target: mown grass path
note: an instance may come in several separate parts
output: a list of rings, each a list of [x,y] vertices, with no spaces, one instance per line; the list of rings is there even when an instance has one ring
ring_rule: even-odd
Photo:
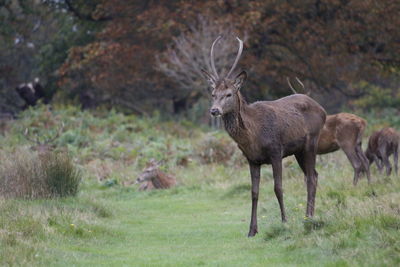
[[[51,250],[54,255],[61,255],[61,260],[54,259],[61,265],[68,263],[83,266],[101,264],[119,266],[123,265],[150,266],[183,266],[212,265],[263,266],[267,263],[296,263],[291,259],[285,259],[278,242],[265,242],[265,231],[261,231],[258,237],[250,239],[246,237],[248,225],[248,201],[243,201],[236,199],[226,199],[215,197],[216,191],[198,192],[174,194],[163,193],[147,194],[132,198],[128,194],[120,195],[113,203],[113,217],[105,220],[105,224],[109,225],[109,232],[85,242],[81,240],[73,240],[68,244],[60,244],[55,241]]]
[[[395,254],[399,251],[399,217],[378,216],[374,218],[357,216],[357,212],[352,212],[344,205],[339,209],[321,211],[324,205],[332,206],[328,199],[333,199],[333,203],[342,206],[340,198],[330,191],[332,196],[327,199],[319,198],[317,212],[325,218],[321,224],[317,223],[314,230],[308,231],[304,224],[303,218],[304,206],[300,204],[305,192],[300,191],[294,196],[285,196],[290,222],[284,225],[280,223],[278,207],[269,182],[263,189],[259,215],[259,234],[254,238],[247,238],[250,208],[249,191],[246,185],[233,186],[227,190],[180,188],[171,190],[146,193],[116,188],[97,192],[113,215],[99,220],[98,230],[88,225],[83,228],[93,229],[90,234],[74,234],[62,241],[52,237],[46,244],[47,248],[42,263],[47,262],[52,265],[99,266],[277,266],[335,266],[374,265],[387,266],[399,262],[400,256]],[[355,221],[345,222],[350,219],[343,213],[343,218],[331,214],[333,210],[351,213]],[[365,185],[358,188],[358,193],[363,194],[368,193],[369,188]],[[349,197],[344,191],[343,198]],[[299,180],[297,186],[303,186]]]

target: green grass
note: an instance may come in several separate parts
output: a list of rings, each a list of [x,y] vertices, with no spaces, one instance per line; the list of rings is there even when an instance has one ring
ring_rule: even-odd
[[[347,168],[337,175],[335,170],[329,167],[320,169],[320,182],[317,200],[316,217],[313,222],[304,221],[305,191],[302,176],[292,177],[286,171],[285,188],[285,202],[289,220],[287,224],[280,223],[279,208],[272,189],[272,180],[263,178],[259,209],[259,234],[254,238],[247,238],[250,209],[247,171],[242,169],[231,176],[231,185],[225,186],[203,183],[203,176],[219,176],[221,169],[212,164],[207,170],[200,170],[197,177],[199,185],[191,184],[164,191],[142,192],[120,186],[104,187],[88,181],[78,197],[58,200],[38,200],[34,201],[12,200],[1,200],[1,242],[3,247],[0,257],[2,264],[56,265],[63,266],[127,265],[146,266],[189,266],[200,265],[213,266],[318,265],[328,266],[381,265],[393,266],[400,264],[400,192],[400,183],[398,177],[376,181],[369,187],[364,178],[355,189],[351,183],[351,171]],[[339,161],[338,157],[327,156]],[[183,175],[187,170],[180,170]],[[193,172],[189,167],[188,174]]]
[[[84,175],[80,192],[77,196],[58,199],[28,200],[0,198],[0,265],[53,266],[294,266],[395,266],[400,264],[400,178],[393,175],[388,178],[379,176],[373,166],[373,183],[369,186],[364,177],[355,188],[352,184],[353,170],[341,151],[318,158],[319,185],[317,193],[315,219],[305,220],[306,192],[302,174],[295,160],[290,157],[284,161],[284,198],[288,220],[286,224],[281,223],[278,203],[273,192],[271,167],[263,166],[258,216],[259,234],[253,238],[247,238],[250,215],[250,179],[247,167],[236,160],[229,160],[223,164],[201,164],[202,160],[196,158],[196,144],[202,142],[204,135],[203,131],[196,129],[194,133],[182,126],[176,128],[181,137],[174,139],[170,126],[160,126],[165,137],[159,137],[151,148],[134,156],[129,148],[117,154],[107,152],[107,148],[118,147],[129,147],[130,142],[135,143],[138,148],[145,145],[153,130],[138,132],[136,140],[130,141],[122,133],[117,145],[107,135],[114,136],[118,129],[130,127],[145,127],[153,122],[144,120],[136,122],[116,114],[107,119],[89,118],[87,122],[91,145],[86,146],[74,145],[70,151]],[[167,157],[165,170],[176,175],[179,187],[163,191],[139,192],[133,184],[124,186],[124,182],[134,180],[144,160],[153,156],[157,146],[164,147]],[[2,152],[12,151],[14,147],[27,146],[15,130],[2,138],[6,145]],[[107,125],[118,124],[114,129],[100,130],[92,127],[97,124]],[[177,162],[180,157],[188,157],[188,165],[180,166]],[[88,115],[78,113],[69,119],[70,123]],[[79,136],[71,127],[70,134]],[[22,118],[20,124],[25,123],[26,118]],[[94,144],[103,144],[101,149]]]

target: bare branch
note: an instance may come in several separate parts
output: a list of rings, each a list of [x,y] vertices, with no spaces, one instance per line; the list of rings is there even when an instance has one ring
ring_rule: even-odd
[[[172,44],[168,47],[166,51],[156,57],[157,63],[155,68],[170,78],[177,84],[177,89],[181,91],[176,94],[183,98],[188,97],[190,92],[196,91],[201,94],[205,93],[205,84],[202,78],[203,76],[201,69],[205,69],[214,76],[221,76],[228,73],[228,69],[231,65],[231,59],[237,55],[237,49],[234,42],[229,41],[216,43],[220,36],[228,37],[229,40],[233,40],[233,37],[238,35],[232,25],[221,24],[215,23],[215,20],[209,19],[199,16],[197,22],[188,26],[188,31],[173,39]],[[215,42],[212,57],[210,51],[210,44]],[[244,42],[247,38],[247,33],[239,34],[243,36]],[[218,75],[214,69],[219,71],[220,75]],[[211,57],[214,59],[212,63]]]

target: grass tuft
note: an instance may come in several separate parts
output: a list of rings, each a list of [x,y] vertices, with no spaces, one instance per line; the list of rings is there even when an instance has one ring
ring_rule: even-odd
[[[7,155],[0,155],[0,195],[7,197],[12,197],[28,199],[58,197],[75,196],[78,191],[81,179],[80,172],[76,169],[71,160],[66,154],[48,151],[43,154],[38,154],[29,150],[21,149]]]

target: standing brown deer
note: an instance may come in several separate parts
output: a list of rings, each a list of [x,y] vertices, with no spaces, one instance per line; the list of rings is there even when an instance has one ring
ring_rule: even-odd
[[[252,184],[252,206],[250,227],[248,237],[254,236],[258,232],[257,221],[257,210],[260,176],[260,168],[262,164],[272,164],[274,183],[274,190],[279,203],[282,221],[286,222],[286,217],[283,199],[282,184],[282,158],[294,154],[307,179],[307,200],[306,217],[313,217],[318,174],[315,169],[315,164],[318,139],[326,118],[326,112],[319,104],[306,95],[296,94],[273,101],[259,101],[248,105],[239,91],[247,76],[245,70],[232,78],[231,76],[240,58],[243,48],[243,43],[238,37],[239,45],[239,51],[231,69],[224,77],[220,77],[216,71],[213,54],[215,45],[222,37],[218,37],[212,44],[210,53],[212,74],[203,69],[203,73],[210,83],[213,102],[210,112],[212,116],[221,116],[226,130],[231,137],[236,143],[247,159],[249,164]]]
[[[370,137],[367,149],[366,148],[365,154],[369,161],[369,164],[376,163],[378,168],[380,172],[382,172],[384,163],[386,169],[386,173],[388,177],[391,173],[392,169],[389,159],[389,156],[393,154],[394,158],[395,173],[398,174],[398,153],[400,141],[400,135],[395,129],[391,128],[385,128],[381,130],[374,132]]]
[[[363,151],[362,150],[362,136],[367,124],[365,120],[353,114],[347,113],[340,113],[333,115],[328,115],[323,128],[321,131],[318,146],[317,154],[326,154],[342,149],[351,163],[354,170],[354,175],[353,184],[356,185],[361,173],[365,171],[369,184],[370,182],[370,174],[368,160]]]

